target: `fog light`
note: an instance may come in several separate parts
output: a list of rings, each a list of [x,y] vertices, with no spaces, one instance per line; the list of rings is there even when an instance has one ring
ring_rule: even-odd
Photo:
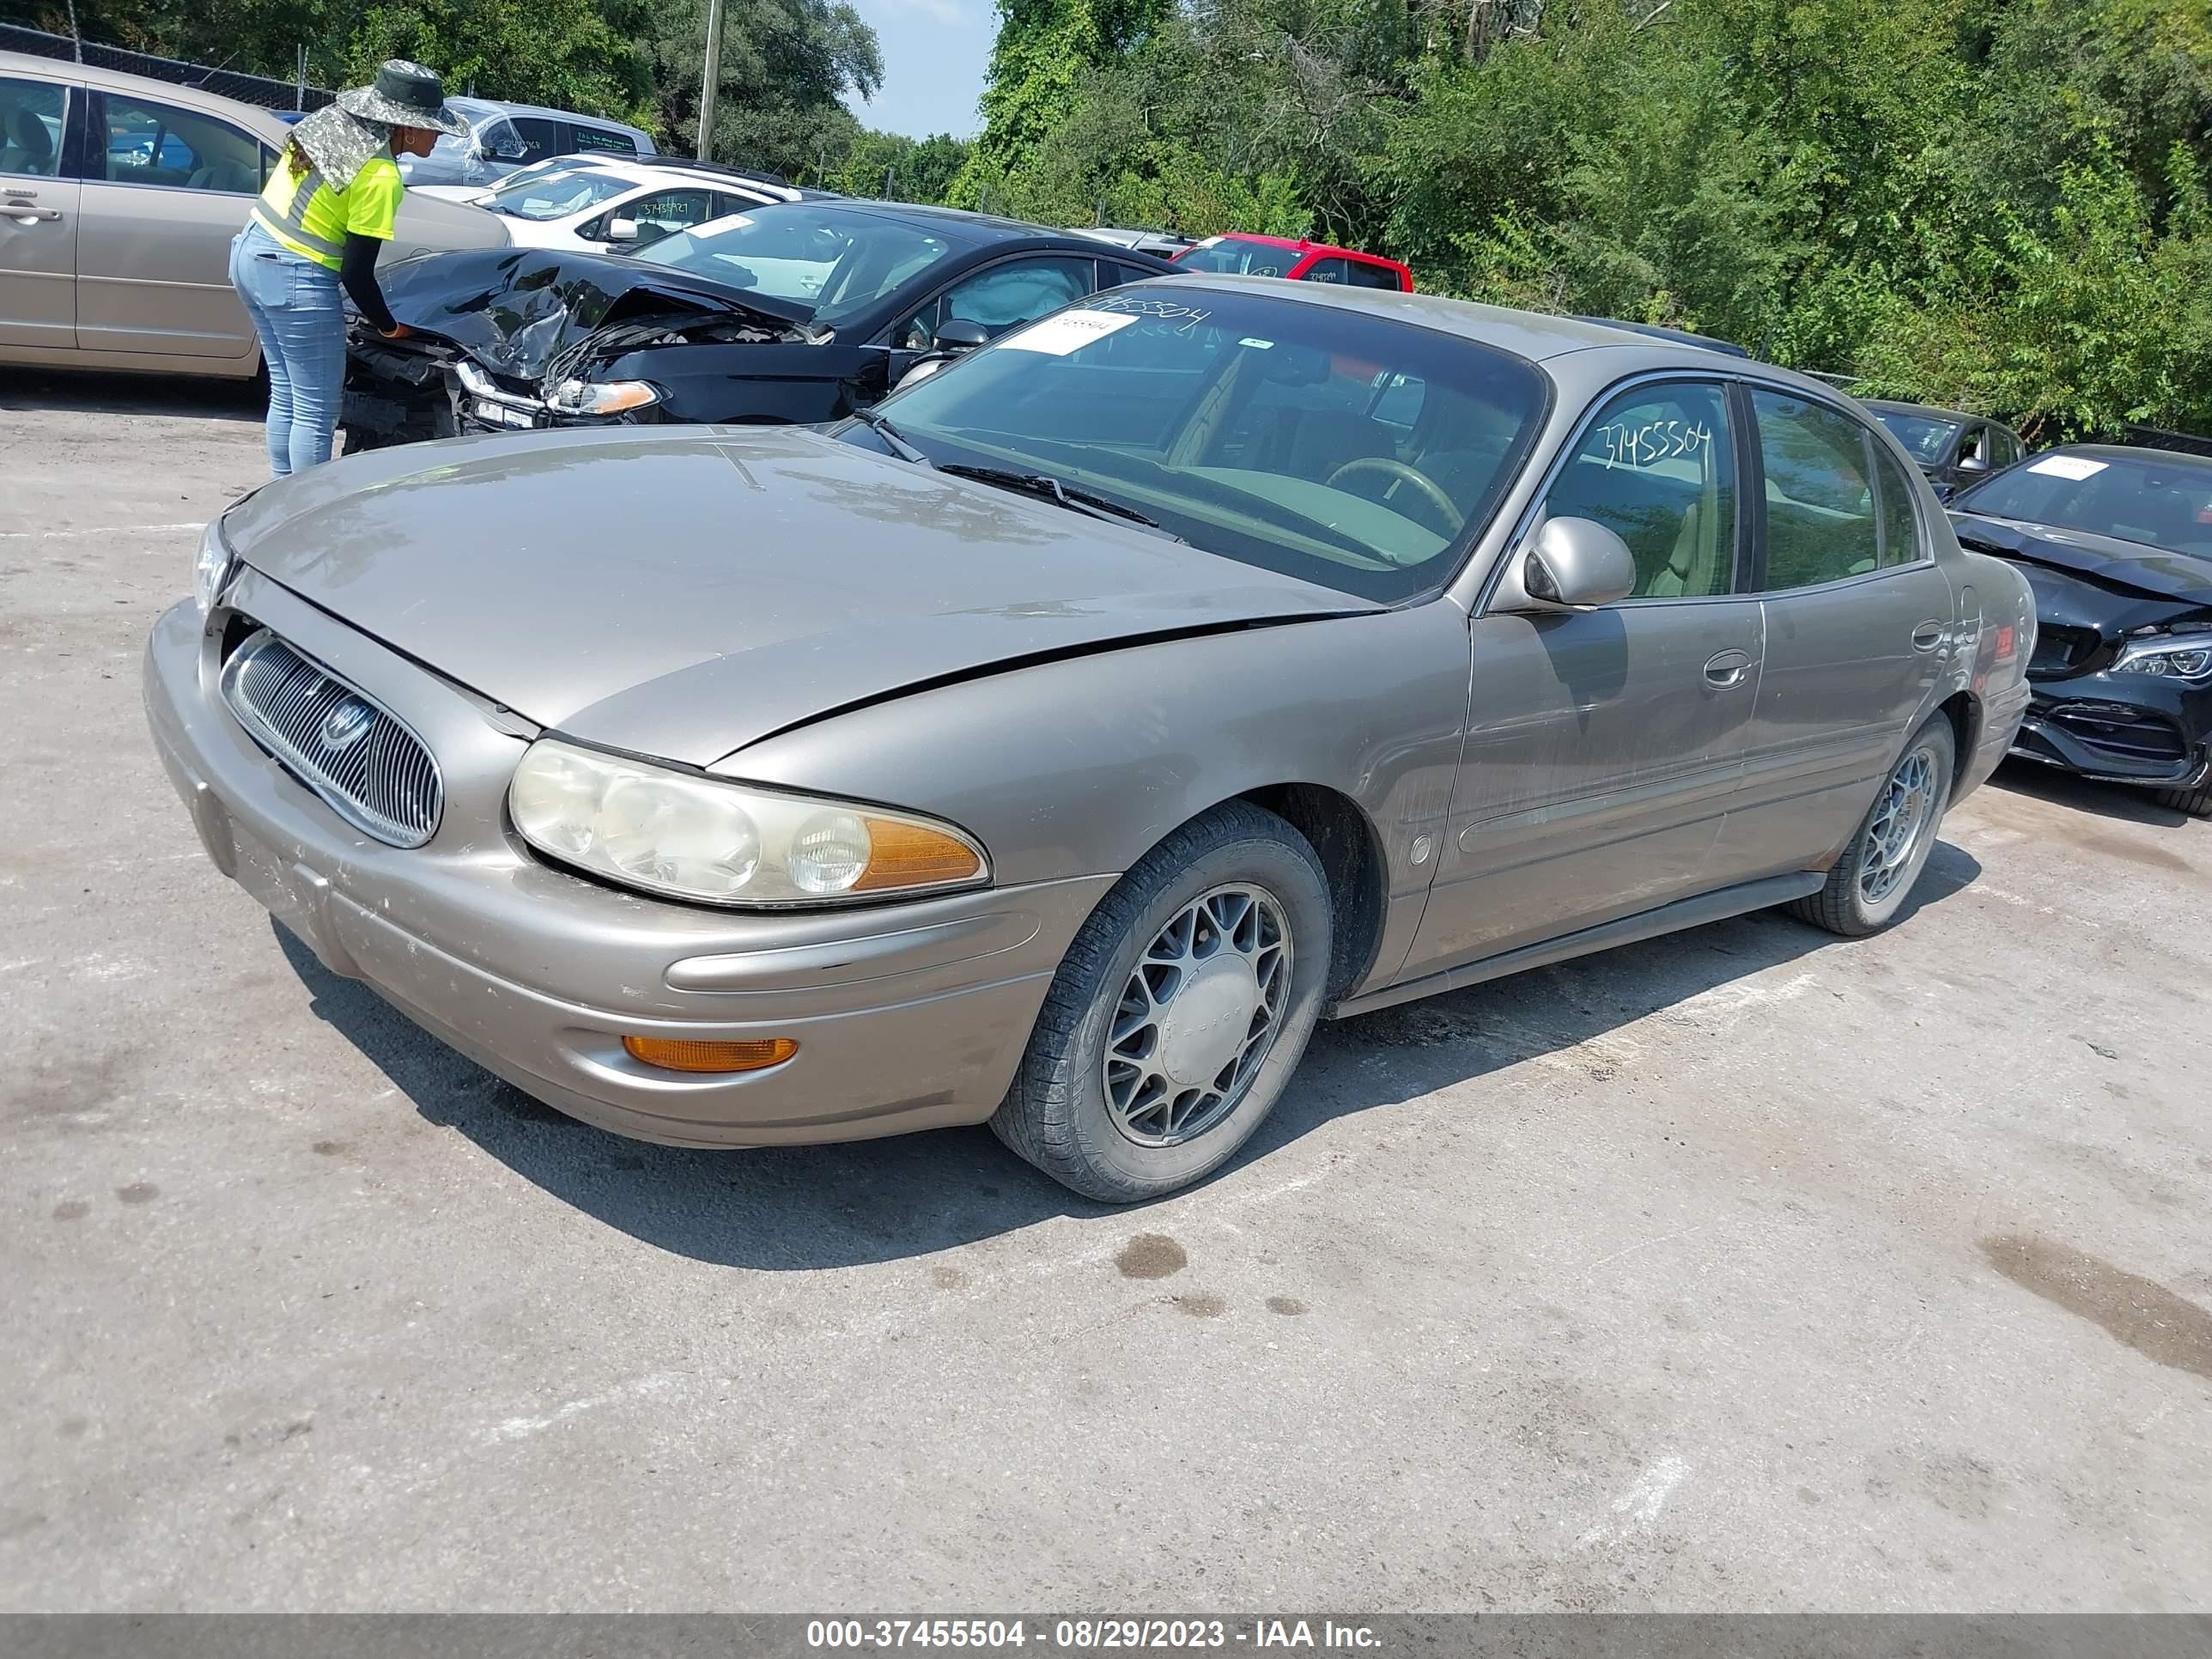
[[[623,1039],[623,1048],[633,1059],[659,1068],[690,1073],[728,1073],[759,1071],[784,1063],[797,1053],[798,1043],[786,1038],[741,1041],[699,1041],[626,1035]]]

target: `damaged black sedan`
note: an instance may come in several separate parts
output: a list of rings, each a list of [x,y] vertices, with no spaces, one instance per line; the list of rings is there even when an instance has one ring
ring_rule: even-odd
[[[2156,449],[2073,446],[2046,452],[1957,496],[1951,516],[1960,544],[2014,562],[2034,590],[2039,629],[2028,670],[2033,700],[2013,752],[2089,778],[2147,787],[2166,803],[2197,817],[2212,816],[2212,459]]]
[[[521,249],[425,258],[390,269],[383,280],[389,307],[410,332],[394,340],[360,329],[351,343],[343,421],[347,452],[478,431],[637,422],[811,423],[838,419],[878,399],[924,358],[966,349],[1101,289],[1176,270],[1164,260],[1069,233],[941,208],[819,197],[736,213],[666,238],[632,256]]]

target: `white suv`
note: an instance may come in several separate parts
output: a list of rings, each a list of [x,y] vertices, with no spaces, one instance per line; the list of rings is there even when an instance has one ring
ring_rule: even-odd
[[[414,192],[478,205],[500,216],[514,246],[574,251],[629,252],[724,216],[770,204],[799,199],[800,192],[769,177],[719,166],[665,160],[563,156],[525,167],[491,187],[428,185]]]

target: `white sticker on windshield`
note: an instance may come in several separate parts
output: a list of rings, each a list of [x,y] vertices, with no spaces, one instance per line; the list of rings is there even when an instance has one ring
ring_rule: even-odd
[[[1271,349],[1274,343],[1269,340],[1255,337],[1247,337],[1240,339],[1238,344],[1243,347],[1261,349]]]
[[[2030,464],[2027,470],[2031,472],[2060,477],[2073,481],[2085,480],[2106,469],[2107,463],[2082,457],[2064,455],[2053,455],[2039,459]]]
[[[1134,313],[1109,313],[1088,308],[1065,313],[1029,327],[1003,342],[1006,349],[1030,351],[1063,356],[1139,320]]]

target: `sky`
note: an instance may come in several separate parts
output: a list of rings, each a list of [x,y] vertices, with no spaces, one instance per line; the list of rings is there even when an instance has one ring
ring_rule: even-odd
[[[878,33],[885,71],[884,83],[872,101],[854,105],[855,113],[871,127],[920,138],[942,131],[965,138],[981,130],[975,106],[981,92],[995,25],[993,0],[853,0],[859,12]]]

